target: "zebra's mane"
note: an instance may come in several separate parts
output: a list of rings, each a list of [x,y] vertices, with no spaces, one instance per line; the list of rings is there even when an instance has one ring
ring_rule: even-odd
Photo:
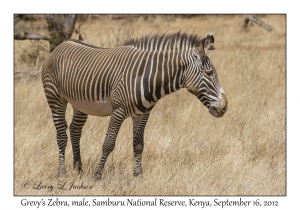
[[[187,35],[186,33],[182,33],[179,31],[180,32],[169,34],[166,33],[162,34],[153,34],[155,35],[150,34],[138,39],[132,39],[125,42],[124,46],[132,46],[138,49],[143,50],[153,51],[158,50],[168,50],[183,49],[187,49],[197,47],[200,45],[201,39],[196,35]]]

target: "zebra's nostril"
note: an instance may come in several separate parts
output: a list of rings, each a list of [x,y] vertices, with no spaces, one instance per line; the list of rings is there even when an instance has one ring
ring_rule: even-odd
[[[224,111],[222,112],[226,112],[227,110],[227,106],[228,105],[224,106],[222,110]]]

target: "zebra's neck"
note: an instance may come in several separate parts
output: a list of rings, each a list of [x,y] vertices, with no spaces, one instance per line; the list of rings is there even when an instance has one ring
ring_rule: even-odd
[[[136,52],[134,58],[140,60],[139,64],[135,64],[130,76],[129,74],[126,78],[132,78],[126,80],[135,97],[133,97],[136,105],[141,112],[144,112],[150,109],[156,104],[158,100],[169,94],[178,90],[183,86],[181,80],[183,72],[184,65],[182,61],[182,53],[179,51],[166,50],[150,51],[143,51],[139,50],[139,52]]]

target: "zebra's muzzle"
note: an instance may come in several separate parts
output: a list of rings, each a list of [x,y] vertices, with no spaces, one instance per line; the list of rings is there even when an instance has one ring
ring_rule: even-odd
[[[222,100],[223,98],[221,105],[219,106],[210,106],[209,109],[209,113],[215,117],[222,117],[225,113],[227,111],[228,105],[227,99],[225,95],[225,94],[222,93]]]
[[[209,113],[215,117],[221,117],[224,113],[223,114],[219,112],[217,108],[215,107],[210,107],[209,109]]]
[[[225,112],[219,110],[218,108],[214,107],[210,107],[209,109],[209,113],[215,117],[222,117],[223,116]]]

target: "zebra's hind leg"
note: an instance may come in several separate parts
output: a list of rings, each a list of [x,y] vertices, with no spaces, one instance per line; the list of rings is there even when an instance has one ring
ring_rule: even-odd
[[[57,134],[57,141],[59,152],[59,160],[58,175],[61,175],[66,173],[65,162],[65,150],[67,143],[68,136],[66,135],[67,124],[65,120],[65,114],[67,103],[66,99],[62,99],[56,91],[56,89],[52,89],[52,91],[48,91],[48,90],[45,91],[48,102],[49,105],[52,112],[52,115]]]
[[[115,146],[115,143],[117,135],[122,124],[125,119],[124,112],[123,110],[117,110],[113,112],[110,119],[109,124],[104,143],[103,144],[102,151],[102,155],[99,163],[96,169],[96,171],[94,177],[95,180],[99,180],[101,179],[104,167],[105,164],[108,156],[113,150]]]
[[[80,151],[80,140],[82,132],[82,129],[87,119],[88,115],[84,113],[81,112],[73,107],[73,117],[72,121],[70,125],[70,134],[72,146],[73,154],[73,165],[74,169],[78,171],[79,174],[82,170],[82,165]]]
[[[144,146],[144,130],[150,114],[146,114],[138,118],[132,118],[133,122],[133,140],[134,160],[134,164],[133,175],[136,176],[141,175],[142,173],[142,154]]]

